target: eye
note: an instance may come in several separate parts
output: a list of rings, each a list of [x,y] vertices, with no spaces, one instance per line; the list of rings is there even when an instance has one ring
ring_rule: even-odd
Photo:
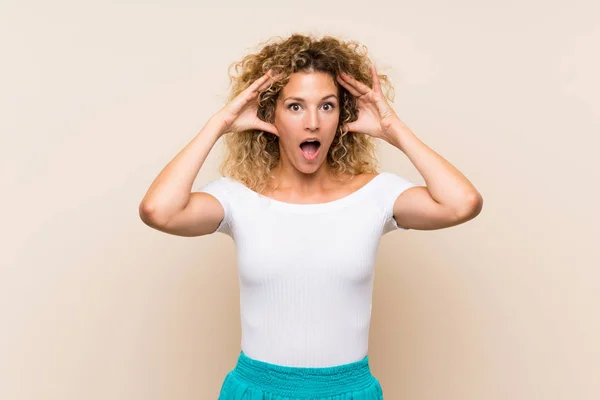
[[[328,107],[330,108],[325,111],[330,111],[334,109],[335,108],[335,104],[330,102],[328,102],[323,105],[325,106],[330,106]],[[297,111],[298,110],[291,108],[295,106],[300,106],[300,104],[298,103],[290,103],[287,108],[293,110],[293,111]]]
[[[330,109],[327,111],[333,110],[335,108],[335,104],[334,104],[330,102],[323,104],[326,105],[330,106]]]

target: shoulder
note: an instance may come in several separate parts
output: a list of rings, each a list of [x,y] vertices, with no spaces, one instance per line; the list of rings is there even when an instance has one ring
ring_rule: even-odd
[[[373,185],[374,190],[382,201],[384,201],[386,208],[389,210],[401,194],[408,189],[418,186],[417,183],[405,177],[395,173],[385,171],[378,174],[374,179],[375,184]]]
[[[239,191],[239,187],[240,183],[229,177],[221,176],[222,177],[215,178],[204,183],[197,190],[202,192],[206,192],[213,195],[218,199],[223,201],[230,200]]]
[[[211,190],[222,190],[231,188],[231,180],[227,177],[222,176],[210,180],[201,184],[199,191]]]
[[[416,184],[415,183],[403,176],[396,173],[387,171],[382,171],[377,176],[378,181],[382,183],[383,186],[391,184],[394,185],[401,185],[399,186],[407,185],[411,186]]]
[[[378,173],[361,173],[363,174],[355,175],[355,176],[353,180],[355,181],[355,185],[359,187],[361,187],[368,183],[379,175]]]
[[[350,191],[354,191],[360,189],[370,183],[374,179],[379,175],[376,173],[362,173],[360,174],[352,175],[350,174],[344,175],[341,179],[343,183],[340,185],[347,187]]]
[[[377,173],[364,173],[356,175],[350,180],[348,182],[349,186],[354,189],[358,189],[364,186],[370,186],[373,191],[378,192],[384,192],[391,187],[406,184],[413,183],[400,176],[391,172],[384,171]]]

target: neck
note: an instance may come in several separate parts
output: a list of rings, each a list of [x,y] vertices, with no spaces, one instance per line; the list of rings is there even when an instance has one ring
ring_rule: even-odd
[[[281,158],[279,164],[272,170],[273,182],[272,186],[276,190],[287,190],[292,189],[295,191],[306,193],[314,193],[331,186],[332,181],[336,179],[333,169],[325,162],[315,171],[310,173],[306,173],[299,170],[293,165],[285,160]]]

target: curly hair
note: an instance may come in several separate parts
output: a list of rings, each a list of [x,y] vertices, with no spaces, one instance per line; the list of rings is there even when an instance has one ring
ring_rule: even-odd
[[[362,133],[344,132],[343,124],[355,121],[359,115],[356,99],[334,78],[338,72],[345,72],[372,88],[371,62],[367,55],[366,47],[354,41],[345,41],[329,35],[318,39],[311,35],[295,33],[285,39],[277,35],[259,44],[262,48],[256,53],[247,55],[240,61],[230,64],[228,73],[231,90],[227,100],[231,101],[240,93],[271,69],[274,76],[280,77],[258,96],[258,117],[264,121],[273,123],[277,98],[281,90],[287,83],[291,74],[297,72],[324,72],[332,76],[340,96],[340,115],[336,133],[327,155],[327,162],[336,176],[349,172],[352,176],[364,173],[378,173],[375,139]],[[263,191],[274,167],[278,165],[280,153],[278,136],[261,130],[247,131],[224,135],[225,155],[219,167],[219,173],[242,182],[251,189],[259,193]],[[393,88],[386,74],[378,74],[382,89],[389,100],[393,102]],[[233,68],[237,75],[230,73]]]

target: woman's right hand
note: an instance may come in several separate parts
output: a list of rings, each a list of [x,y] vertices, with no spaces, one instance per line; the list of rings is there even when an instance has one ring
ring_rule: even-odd
[[[230,102],[218,113],[218,117],[223,123],[223,133],[238,132],[242,132],[248,130],[262,130],[279,136],[277,128],[272,124],[259,119],[257,114],[258,108],[258,97],[261,91],[265,90],[274,80],[271,69],[265,74],[256,80]]]

